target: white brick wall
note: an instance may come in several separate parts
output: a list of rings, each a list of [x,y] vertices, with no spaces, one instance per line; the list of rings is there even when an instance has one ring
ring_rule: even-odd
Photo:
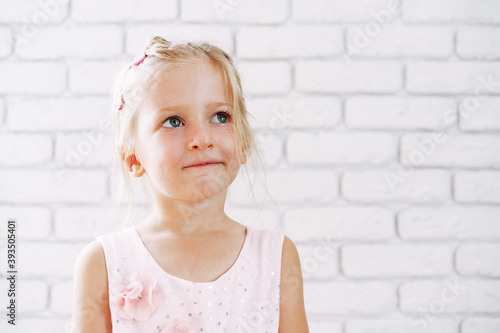
[[[64,63],[44,61],[37,62],[31,61],[22,61],[18,59],[14,60],[5,60],[0,63],[0,90],[3,95],[17,94],[36,95],[57,95],[64,91],[67,84],[67,67]]]
[[[432,313],[452,314],[457,313],[463,313],[471,315],[478,314],[485,314],[496,315],[500,308],[500,281],[496,280],[476,278],[475,280],[454,277],[447,279],[437,279],[434,281],[425,280],[415,281],[406,281],[401,284],[399,288],[400,306],[401,311],[410,313],[417,310],[423,306]]]
[[[115,58],[120,55],[123,48],[122,35],[122,31],[118,25],[99,25],[79,27],[48,27],[41,29],[33,41],[21,45],[15,50],[18,57],[22,59],[54,59],[67,58],[104,59]],[[101,38],[94,38],[97,34]]]
[[[434,61],[420,61],[408,64],[406,74],[407,81],[406,86],[409,92],[420,94],[458,94],[462,93],[480,95],[492,93],[495,94],[500,94],[500,82],[493,80],[492,85],[487,87],[484,82],[489,82],[488,78],[498,78],[500,75],[500,63],[491,62],[467,61],[469,62],[453,60],[445,63]]]
[[[478,203],[500,203],[500,172],[496,171],[466,171],[458,173],[454,178],[455,198],[458,202]]]
[[[289,15],[289,1],[285,0],[279,0],[269,1],[265,0],[247,1],[224,1],[216,2],[200,0],[185,0],[180,2],[180,20],[190,22],[217,22],[222,23],[227,22],[255,24],[274,24],[283,23]]]
[[[500,27],[478,26],[476,27],[462,27],[457,32],[456,48],[457,54],[460,58],[469,59],[487,59],[496,60],[500,59],[500,46],[498,42],[498,36],[500,33]],[[477,38],[478,34],[482,36],[481,38]]]
[[[84,96],[76,98],[54,98],[52,97],[13,101],[9,103],[8,107],[10,111],[6,126],[9,131],[16,132],[42,132],[49,133],[53,131],[61,132],[74,131],[94,130],[98,129],[104,133],[111,134],[111,115],[109,112],[109,99],[105,97],[99,97]]]
[[[341,55],[342,49],[342,40],[341,29],[335,27],[331,27],[319,25],[312,26],[306,25],[298,26],[266,27],[254,27],[239,30],[236,38],[237,48],[236,52],[243,58],[257,59],[264,58],[314,57],[324,57]]]
[[[439,0],[441,1],[425,0],[416,1],[410,0],[402,0],[403,12],[403,18],[409,22],[434,22],[449,23],[453,22],[462,23],[500,23],[500,17],[497,15],[500,9],[500,5],[497,1],[485,0],[480,0],[475,2],[474,6],[471,6],[470,2],[466,0]]]
[[[392,61],[367,61],[351,62],[347,63],[340,60],[335,61],[321,60],[306,60],[296,63],[295,78],[296,89],[305,93],[354,93],[358,92],[367,93],[396,93],[403,85],[402,64]]]
[[[462,246],[458,249],[456,254],[457,270],[464,275],[475,275],[495,277],[500,277],[500,258],[500,244],[468,244]]]
[[[434,58],[441,59],[449,57],[453,51],[453,29],[446,27],[434,27],[422,25],[413,25],[409,26],[394,23],[393,25],[382,28],[376,39],[371,39],[369,34],[362,24],[354,25],[347,30],[347,37],[346,44],[353,57],[366,58],[378,57],[393,58]]]
[[[157,34],[171,39],[208,40],[232,54],[241,74],[246,101],[268,171],[266,182],[271,201],[257,181],[253,183],[254,199],[242,174],[229,189],[227,213],[237,221],[260,228],[281,229],[296,243],[302,263],[306,309],[311,332],[356,333],[493,333],[500,331],[500,67],[500,1],[488,0],[280,0],[238,1],[170,0],[124,1],[70,0],[24,1],[4,0],[0,12],[0,157],[0,219],[17,218],[19,244],[19,311],[17,328],[7,327],[3,313],[0,332],[67,332],[72,304],[71,290],[74,260],[83,247],[98,235],[120,228],[126,211],[124,206],[112,212],[112,204],[118,192],[118,170],[113,168],[109,93],[118,70],[142,50],[148,37]],[[132,179],[138,206],[133,214],[135,222],[147,216],[149,199],[140,182]],[[0,260],[0,300],[6,297],[5,259]],[[0,258],[5,258],[5,230],[0,230]],[[126,204],[126,193],[116,200]]]
[[[421,318],[413,321],[397,318],[395,319],[387,319],[375,320],[371,319],[363,320],[352,320],[347,322],[345,330],[346,333],[367,333],[375,331],[376,332],[392,333],[411,332],[418,332],[418,329],[430,332],[452,333],[457,332],[459,328],[457,323],[450,319],[433,318],[432,322],[425,323]]]
[[[304,295],[305,301],[308,305],[308,311],[313,314],[339,316],[344,315],[366,315],[370,316],[379,315],[388,315],[397,309],[397,302],[396,291],[390,282],[370,281],[356,281],[319,281],[304,285]]]
[[[420,245],[396,245],[354,245],[342,247],[341,254],[342,270],[347,277],[382,277],[415,276],[440,276],[448,274],[452,272],[452,252],[449,246],[441,245],[424,244]]]
[[[352,97],[348,97],[345,104],[345,115],[344,120],[346,125],[350,128],[356,129],[409,130],[416,130],[420,129],[429,130],[442,130],[449,126],[449,123],[444,120],[443,113],[447,110],[447,115],[456,118],[456,102],[451,98],[444,97],[383,96],[356,96]]]

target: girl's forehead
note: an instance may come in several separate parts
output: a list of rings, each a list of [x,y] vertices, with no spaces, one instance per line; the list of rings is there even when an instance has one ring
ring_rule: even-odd
[[[154,84],[149,97],[155,104],[160,103],[179,104],[191,100],[198,103],[200,99],[211,100],[223,100],[227,102],[229,96],[228,91],[228,87],[214,65],[207,63],[201,64],[196,64],[179,65],[167,70],[159,76],[158,81]]]
[[[193,76],[199,75],[197,76],[212,75],[218,75],[218,68],[216,64],[211,61],[205,60],[193,60],[193,61],[173,63],[169,65],[164,69],[162,71],[159,76],[160,80],[168,80],[174,77],[190,75]]]

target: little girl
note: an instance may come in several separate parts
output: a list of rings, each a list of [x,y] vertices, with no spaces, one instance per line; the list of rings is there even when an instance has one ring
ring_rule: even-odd
[[[146,181],[154,203],[151,215],[135,226],[99,236],[80,253],[75,265],[73,311],[70,332],[172,332],[193,333],[229,332],[308,333],[308,328],[304,307],[301,268],[295,244],[281,231],[261,230],[243,225],[229,218],[224,211],[227,189],[237,176],[241,164],[245,164],[255,150],[254,136],[248,122],[239,75],[229,55],[212,44],[165,40],[157,36],[149,40],[145,51],[126,71],[119,86],[114,111],[114,135],[115,151],[130,189],[129,173]]]

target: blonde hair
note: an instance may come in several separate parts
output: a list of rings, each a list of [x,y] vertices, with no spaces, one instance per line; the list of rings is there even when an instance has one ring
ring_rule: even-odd
[[[135,198],[127,165],[123,158],[125,152],[132,151],[141,160],[135,148],[138,110],[141,103],[154,88],[162,74],[174,65],[179,65],[202,61],[208,61],[214,64],[227,89],[226,93],[233,108],[232,117],[234,121],[236,148],[238,160],[240,160],[242,150],[247,162],[256,170],[260,167],[264,172],[263,163],[263,159],[256,145],[255,137],[247,119],[248,113],[243,97],[240,78],[231,58],[227,53],[218,47],[207,42],[195,43],[180,43],[167,40],[159,36],[154,36],[147,41],[144,54],[146,58],[137,66],[131,65],[124,68],[118,75],[112,92],[113,144],[115,158],[127,189],[129,200],[127,215],[121,227],[126,228],[130,222],[131,211],[135,205]],[[123,186],[119,187],[118,201],[123,191]],[[251,181],[250,185],[255,203],[255,200]],[[265,171],[264,176],[264,189],[266,194],[265,177]],[[247,179],[249,179],[248,172],[245,165]],[[141,181],[145,189],[145,182]],[[119,204],[117,200],[115,210]],[[254,174],[258,177],[258,171]]]

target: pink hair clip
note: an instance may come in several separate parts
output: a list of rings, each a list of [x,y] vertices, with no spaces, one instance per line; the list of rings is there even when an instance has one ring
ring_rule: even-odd
[[[147,56],[145,52],[144,54],[137,55],[133,60],[133,65],[136,66],[137,66],[144,61],[144,60]]]
[[[121,103],[118,109],[118,110],[122,110],[123,108],[124,102],[123,95],[121,95]]]
[[[179,45],[188,46],[189,44],[189,42],[178,40],[167,40],[174,45]]]

